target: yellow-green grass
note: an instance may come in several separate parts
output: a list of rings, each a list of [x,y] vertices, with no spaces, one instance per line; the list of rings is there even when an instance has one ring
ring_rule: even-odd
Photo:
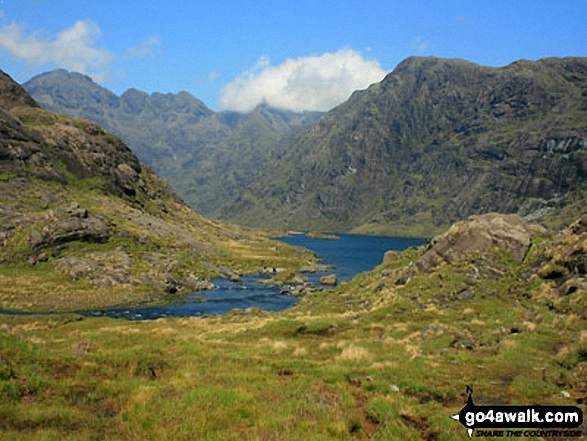
[[[504,276],[470,285],[464,283],[471,270],[470,261],[442,267],[431,274],[417,274],[405,285],[395,285],[388,275],[399,263],[389,262],[334,290],[309,295],[294,309],[276,314],[253,310],[246,314],[234,312],[220,317],[171,319],[137,322],[108,319],[82,319],[74,315],[16,317],[0,316],[0,423],[2,439],[90,439],[151,440],[233,439],[270,440],[421,439],[460,440],[467,436],[462,426],[448,417],[463,408],[466,384],[474,386],[476,403],[529,404],[573,404],[581,392],[579,377],[584,372],[587,337],[585,318],[571,312],[568,316],[547,307],[541,297],[548,287],[544,281],[527,285],[514,283],[528,265],[514,264],[504,255],[496,265]],[[454,293],[465,287],[476,292],[473,299],[438,301],[438,292]],[[571,393],[571,399],[560,395],[563,390]],[[411,251],[399,259],[409,259]]]

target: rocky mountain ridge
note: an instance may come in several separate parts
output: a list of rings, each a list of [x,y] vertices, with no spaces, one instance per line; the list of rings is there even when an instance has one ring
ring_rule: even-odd
[[[86,118],[96,122],[124,140],[142,161],[150,165],[177,190],[188,204],[207,216],[222,217],[219,206],[224,207],[223,202],[234,200],[241,189],[260,177],[266,165],[282,154],[282,138],[294,128],[314,122],[321,113],[315,112],[299,113],[275,109],[263,104],[247,114],[235,112],[214,112],[187,92],[175,94],[147,93],[134,89],[124,92],[120,97],[83,75],[62,70],[57,70],[37,76],[24,84],[24,88],[45,108],[70,116]]]
[[[310,125],[309,120],[261,107],[250,114],[209,114],[204,107],[189,108],[193,123],[182,125],[186,115],[166,118],[160,114],[157,121],[118,118],[120,131],[141,129],[145,142],[137,139],[129,144],[148,159],[188,202],[216,218],[254,226],[327,231],[348,231],[395,235],[430,236],[471,215],[491,212],[514,213],[561,228],[581,213],[586,193],[587,110],[587,60],[583,58],[544,59],[535,62],[522,60],[500,68],[483,67],[467,61],[414,56],[400,63],[383,81],[353,94],[351,98]],[[93,84],[95,91],[84,91],[88,81],[68,94],[50,74],[33,79],[24,85],[47,106],[58,105],[65,111],[101,114],[104,101],[113,109],[115,97]],[[146,100],[149,96],[133,90],[129,95]],[[164,142],[159,141],[162,132],[167,134]]]

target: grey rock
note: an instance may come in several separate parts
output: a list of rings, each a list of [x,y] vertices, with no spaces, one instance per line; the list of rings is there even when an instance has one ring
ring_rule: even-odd
[[[308,293],[305,287],[301,285],[297,285],[291,292],[291,295],[295,297],[300,297],[304,296]]]
[[[322,285],[329,286],[336,286],[338,283],[338,279],[335,273],[330,275],[323,276],[320,278],[320,282]]]
[[[459,338],[454,340],[451,344],[451,346],[456,348],[459,349],[466,349],[470,350],[474,349],[475,345],[475,342],[471,339],[463,338]]]
[[[460,300],[471,300],[475,298],[475,293],[469,290],[465,290],[457,294],[457,298]]]
[[[94,216],[81,217],[75,216],[62,219],[58,219],[45,226],[41,231],[34,230],[29,236],[29,241],[32,249],[40,249],[51,246],[74,241],[81,241],[101,243],[107,242],[112,233],[109,227],[101,220]]]
[[[517,215],[508,215],[493,213],[471,217],[468,220],[456,223],[445,233],[433,239],[425,252],[416,262],[418,269],[426,271],[431,269],[443,262],[449,263],[465,258],[475,252],[483,252],[493,248],[497,248],[508,251],[517,262],[523,260],[531,244],[531,231],[527,224]]]
[[[214,289],[216,285],[207,280],[201,279],[191,274],[182,279],[180,283],[188,290],[193,291],[198,291],[210,289]]]
[[[291,283],[292,283],[296,285],[302,285],[306,283],[307,283],[308,280],[305,278],[299,275],[295,275],[291,281]]]
[[[37,257],[37,261],[40,262],[46,262],[49,260],[49,256],[46,253],[42,252],[44,253],[40,253]]]
[[[55,267],[65,273],[70,279],[77,280],[86,277],[94,273],[100,268],[98,263],[88,259],[84,259],[72,256],[68,256],[56,260],[54,263]]]

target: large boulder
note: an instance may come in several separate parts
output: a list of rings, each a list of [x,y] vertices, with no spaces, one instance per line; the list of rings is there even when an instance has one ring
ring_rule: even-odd
[[[416,266],[421,270],[428,270],[443,262],[450,263],[466,257],[472,253],[485,251],[493,248],[497,248],[508,251],[515,260],[519,262],[523,260],[531,244],[531,230],[521,217],[514,215],[508,215],[493,213],[473,216],[466,220],[456,223],[445,233],[433,239],[424,253],[416,262]]]

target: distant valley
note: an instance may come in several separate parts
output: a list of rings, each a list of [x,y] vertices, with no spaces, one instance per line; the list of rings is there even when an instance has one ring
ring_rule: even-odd
[[[249,114],[215,113],[186,92],[175,95],[149,94],[133,90],[117,96],[80,75],[57,71],[31,79],[24,86],[41,105],[65,114],[93,119],[123,138],[142,160],[152,165],[192,207],[210,217],[253,226],[431,237],[458,219],[486,212],[514,213],[560,228],[577,217],[585,204],[587,168],[587,58],[546,59],[533,62],[523,60],[501,68],[489,68],[460,60],[414,57],[404,61],[381,82],[354,94],[349,100],[322,116],[314,113],[297,114],[261,106]]]

